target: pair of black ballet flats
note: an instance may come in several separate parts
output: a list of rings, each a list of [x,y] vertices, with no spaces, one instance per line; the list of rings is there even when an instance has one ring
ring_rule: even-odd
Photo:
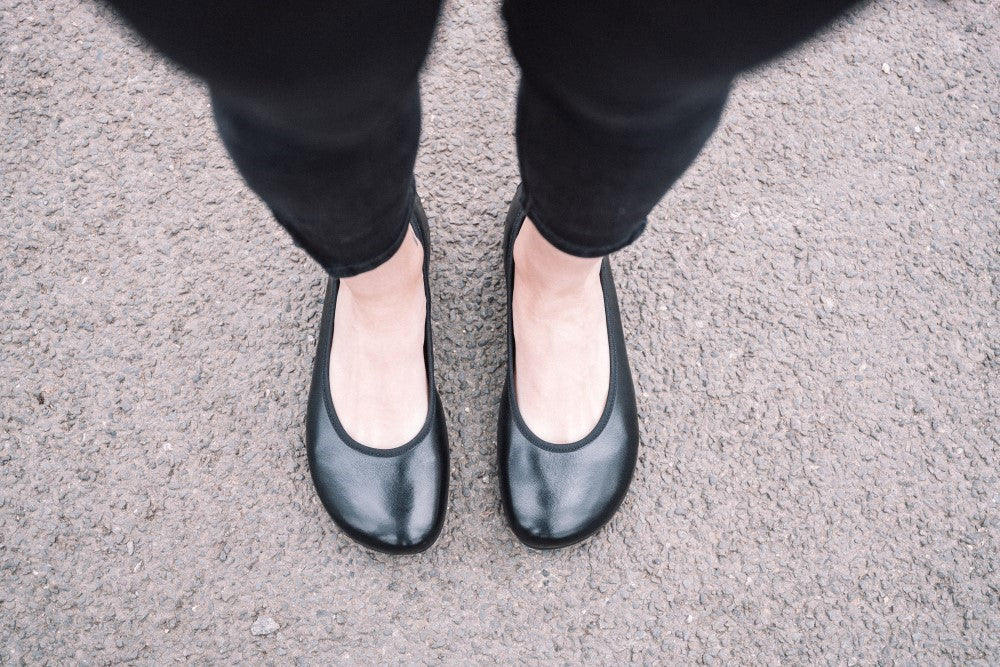
[[[513,242],[525,218],[523,191],[519,188],[506,219],[504,256],[507,291],[507,375],[499,408],[498,459],[502,501],[510,526],[517,537],[531,548],[548,549],[572,545],[595,533],[613,516],[626,494],[635,466],[639,439],[636,404],[610,265],[605,257],[600,276],[604,296],[611,360],[609,392],[601,419],[589,435],[572,444],[550,444],[530,432],[520,414],[514,390],[514,340],[511,319],[514,262],[512,256]],[[395,554],[417,553],[429,548],[442,529],[448,497],[449,453],[444,412],[434,382],[430,294],[428,281],[429,233],[425,214],[416,195],[411,223],[424,249],[423,273],[427,307],[424,351],[429,390],[428,414],[420,432],[407,443],[388,450],[370,448],[350,438],[340,422],[331,399],[328,371],[338,280],[329,279],[307,412],[307,449],[312,478],[321,501],[337,525],[353,539],[374,550]]]

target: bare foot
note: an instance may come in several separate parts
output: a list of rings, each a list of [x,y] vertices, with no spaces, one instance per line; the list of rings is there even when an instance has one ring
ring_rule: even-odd
[[[606,317],[600,278],[601,259],[579,258],[560,251],[542,237],[530,219],[525,219],[514,243],[513,254],[515,265],[512,310],[516,354],[515,367],[515,385],[518,407],[527,425],[539,438],[554,444],[568,444],[583,438],[595,427],[603,412],[610,383],[610,364]]]
[[[373,448],[386,449],[404,444],[418,433],[426,418],[428,407],[428,386],[423,352],[426,312],[426,304],[422,272],[423,248],[411,228],[399,250],[388,260],[371,271],[341,280],[337,297],[329,371],[331,396],[338,418],[349,435],[360,443]]]

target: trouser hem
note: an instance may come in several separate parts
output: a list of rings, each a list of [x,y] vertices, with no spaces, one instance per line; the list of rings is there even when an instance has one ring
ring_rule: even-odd
[[[400,229],[388,246],[371,257],[366,259],[347,263],[333,261],[312,251],[307,243],[296,230],[294,226],[285,223],[277,213],[272,210],[274,216],[290,235],[296,245],[308,254],[314,261],[318,263],[329,276],[336,279],[347,278],[372,270],[389,260],[399,249],[405,239],[412,219],[415,214],[415,187],[411,185],[409,201],[404,215],[400,224]]]
[[[625,236],[613,241],[597,245],[581,243],[567,238],[553,228],[543,216],[539,216],[529,193],[529,188],[527,184],[523,184],[522,193],[522,208],[545,240],[561,251],[571,255],[583,258],[591,258],[602,257],[622,249],[633,243],[645,230],[647,223],[647,219],[643,218],[631,228]]]

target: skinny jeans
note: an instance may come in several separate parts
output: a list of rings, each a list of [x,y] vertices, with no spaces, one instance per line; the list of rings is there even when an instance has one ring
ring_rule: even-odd
[[[239,172],[297,243],[333,277],[348,277],[373,268],[393,255],[403,241],[414,202],[413,172],[420,134],[419,72],[430,45],[441,6],[440,0],[366,0],[341,2],[314,0],[105,0],[152,45],[207,84],[219,134]],[[517,97],[516,143],[526,212],[545,239],[564,252],[583,257],[600,257],[628,245],[643,232],[649,212],[693,161],[718,124],[734,77],[802,42],[854,4],[857,0],[615,0],[505,0],[501,6],[509,43],[521,71]]]

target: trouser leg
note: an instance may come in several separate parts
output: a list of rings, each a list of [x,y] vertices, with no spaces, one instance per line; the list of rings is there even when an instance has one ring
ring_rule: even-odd
[[[156,48],[208,83],[220,136],[245,181],[265,202],[296,242],[331,274],[342,278],[373,268],[394,253],[404,237],[412,203],[412,177],[420,130],[420,110],[417,74],[428,50],[441,0],[400,3],[384,0],[345,3],[310,1],[287,3],[258,0],[174,0],[166,3],[143,0],[110,0],[110,4]]]
[[[857,0],[764,0],[760,2],[694,0],[597,2],[592,0],[564,3],[547,0],[505,0],[503,7],[511,47],[523,70],[518,99],[517,142],[527,213],[546,239],[566,253],[588,257],[602,256],[627,245],[643,231],[647,214],[693,161],[718,124],[733,77],[806,39]]]

